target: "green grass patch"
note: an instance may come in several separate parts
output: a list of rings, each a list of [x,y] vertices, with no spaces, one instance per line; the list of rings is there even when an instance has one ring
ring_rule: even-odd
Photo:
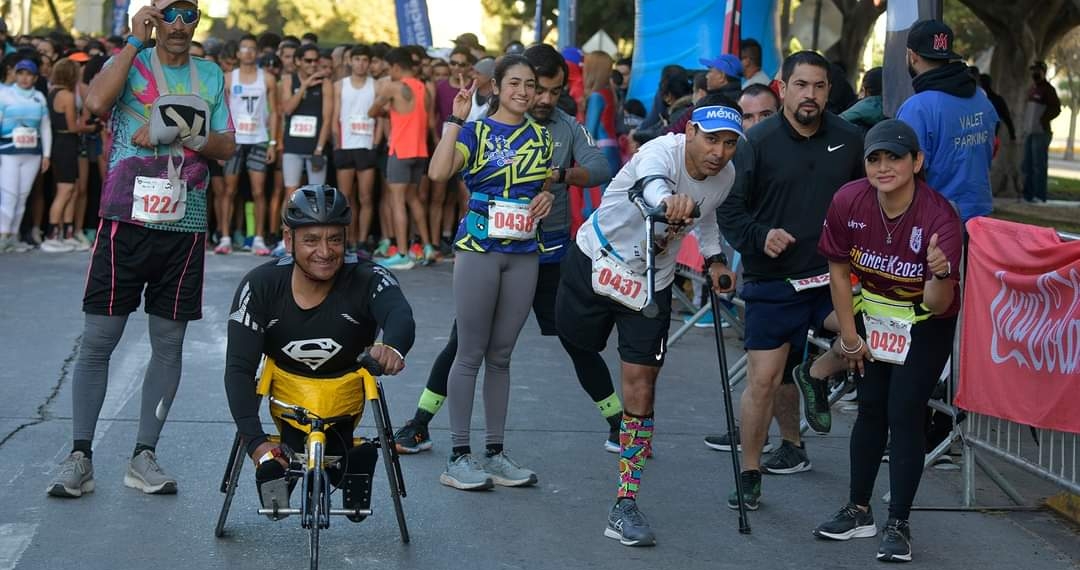
[[[1052,176],[1048,178],[1047,193],[1049,199],[1054,200],[1059,200],[1080,201],[1080,180],[1067,178],[1055,177]]]
[[[1054,227],[1057,231],[1080,234],[1080,222],[1069,222],[1053,221],[1030,215],[996,210],[990,217],[1037,226]]]

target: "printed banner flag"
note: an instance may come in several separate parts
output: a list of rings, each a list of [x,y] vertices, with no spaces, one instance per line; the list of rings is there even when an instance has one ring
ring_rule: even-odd
[[[432,35],[426,0],[396,0],[396,14],[398,26],[400,45],[418,45],[430,48],[433,44]]]
[[[112,34],[122,36],[128,33],[129,27],[129,0],[115,0],[112,13]]]
[[[967,223],[970,239],[963,304],[959,389],[955,403],[963,409],[1036,427],[1080,434],[1080,415],[1077,411],[1080,400],[1080,241],[1063,242],[1053,229],[977,217]]]
[[[741,47],[741,32],[742,0],[727,0],[725,16],[725,27],[724,42],[722,53],[736,55],[740,55]]]

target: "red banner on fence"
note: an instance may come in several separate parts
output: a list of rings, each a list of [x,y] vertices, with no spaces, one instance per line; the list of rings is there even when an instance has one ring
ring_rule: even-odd
[[[1062,242],[1055,230],[985,218],[974,218],[966,224],[970,235],[963,313],[960,366],[960,382],[955,404],[964,409],[1041,428],[1080,433],[1080,242]]]

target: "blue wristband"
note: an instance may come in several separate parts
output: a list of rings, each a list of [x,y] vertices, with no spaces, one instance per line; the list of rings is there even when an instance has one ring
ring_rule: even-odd
[[[135,47],[137,51],[141,51],[144,47],[143,42],[133,35],[128,35],[126,39],[126,43],[131,45]]]

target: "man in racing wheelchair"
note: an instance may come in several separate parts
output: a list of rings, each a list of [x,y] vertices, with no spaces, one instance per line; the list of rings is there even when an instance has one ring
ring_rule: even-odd
[[[346,229],[352,216],[347,198],[334,187],[310,184],[295,190],[282,214],[285,245],[290,255],[255,268],[244,277],[235,295],[229,316],[225,382],[230,409],[246,452],[256,463],[256,482],[263,508],[286,507],[296,477],[287,477],[292,450],[303,450],[307,428],[282,415],[283,409],[270,407],[280,434],[280,443],[273,442],[263,430],[259,416],[260,394],[267,393],[277,399],[301,406],[323,417],[350,416],[352,421],[337,422],[327,429],[326,455],[339,458],[325,467],[331,484],[342,491],[344,509],[368,509],[372,478],[377,459],[376,445],[366,441],[354,446],[353,431],[362,414],[365,398],[357,360],[366,349],[389,376],[403,371],[405,355],[414,343],[415,325],[411,309],[390,270],[345,253]],[[255,380],[262,355],[266,356],[260,383]],[[365,517],[349,515],[357,523]],[[381,329],[382,342],[375,342]]]

